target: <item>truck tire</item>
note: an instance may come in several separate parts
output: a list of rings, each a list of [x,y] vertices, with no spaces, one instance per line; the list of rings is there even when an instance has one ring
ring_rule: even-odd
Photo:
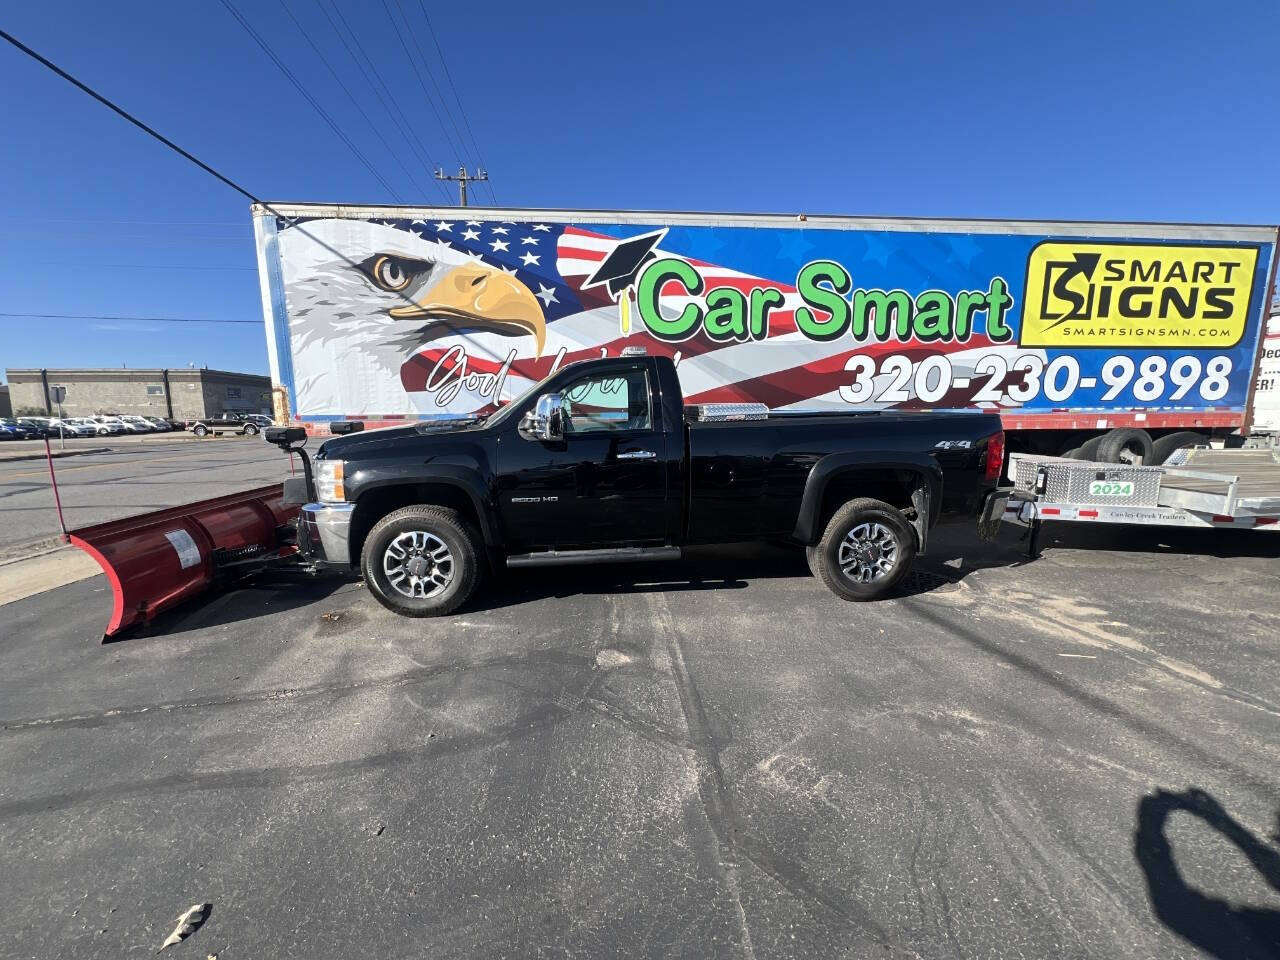
[[[205,425],[201,424],[197,424],[193,429],[194,434],[199,437],[204,437],[208,435],[209,431]]]
[[[250,423],[245,425],[242,432],[244,435],[251,436],[258,434],[259,430],[255,424]]]
[[[1114,429],[1103,435],[1097,449],[1096,460],[1107,463],[1149,464],[1153,462],[1153,445],[1149,432],[1135,428]]]
[[[1179,431],[1154,439],[1151,464],[1158,465],[1165,463],[1175,451],[1185,448],[1209,444],[1209,439],[1202,434],[1192,431]]]
[[[1098,449],[1103,439],[1104,435],[1098,435],[1087,440],[1078,448],[1072,453],[1072,458],[1084,461],[1098,461]]]
[[[806,552],[811,571],[835,594],[845,600],[864,601],[878,599],[891,591],[909,570],[916,552],[916,534],[910,523],[899,510],[882,501],[869,498],[859,498],[847,502],[834,513],[817,545],[808,547]]]
[[[381,604],[397,614],[412,617],[430,617],[448,614],[467,600],[478,585],[481,571],[476,535],[455,510],[429,505],[413,505],[396,510],[380,520],[367,535],[361,555],[361,569],[366,585]]]

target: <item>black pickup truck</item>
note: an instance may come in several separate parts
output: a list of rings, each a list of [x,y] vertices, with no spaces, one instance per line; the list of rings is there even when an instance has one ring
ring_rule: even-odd
[[[298,527],[299,551],[315,570],[360,571],[379,602],[402,615],[429,616],[448,613],[466,601],[486,574],[500,567],[675,559],[686,545],[786,539],[806,548],[811,569],[836,595],[854,601],[885,595],[905,574],[940,514],[983,511],[1000,473],[1004,443],[999,417],[980,413],[772,413],[751,403],[684,407],[675,365],[666,357],[635,356],[588,361],[563,368],[490,416],[431,421],[331,438],[319,448],[306,475],[286,483],[286,500],[302,504]],[[300,428],[268,428],[267,440],[289,449],[303,434]]]
[[[265,417],[261,418],[236,414],[222,414],[217,416],[188,420],[186,426],[197,436],[219,435],[225,433],[233,433],[250,436],[258,434],[264,427],[264,421],[269,422]]]

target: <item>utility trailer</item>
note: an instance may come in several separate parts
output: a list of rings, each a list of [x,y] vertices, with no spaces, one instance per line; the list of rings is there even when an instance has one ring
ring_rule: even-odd
[[[1270,447],[1229,449],[1197,448],[1178,450],[1164,465],[1150,466],[1081,461],[1067,458],[1015,454],[1010,469],[1014,483],[1004,511],[1004,521],[1030,528],[1028,554],[1035,557],[1041,525],[1046,521],[1191,527],[1218,529],[1280,530],[1280,448]]]

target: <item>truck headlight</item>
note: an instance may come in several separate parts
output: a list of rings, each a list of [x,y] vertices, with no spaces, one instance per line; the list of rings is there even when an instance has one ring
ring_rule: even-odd
[[[315,464],[315,481],[318,500],[322,502],[341,502],[345,501],[344,478],[344,460],[317,460]]]

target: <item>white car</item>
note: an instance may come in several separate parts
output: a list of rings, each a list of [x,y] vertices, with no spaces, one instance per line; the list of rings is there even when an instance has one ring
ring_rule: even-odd
[[[75,431],[77,436],[90,436],[97,435],[99,431],[99,425],[89,418],[70,417],[63,418],[62,422],[66,427]]]
[[[57,434],[60,430],[62,436],[92,436],[96,434],[96,425],[77,418],[48,418],[49,429]]]
[[[115,435],[138,432],[136,428],[132,428],[117,416],[97,415],[90,418],[98,427],[97,431],[98,435]]]
[[[120,419],[128,426],[134,427],[136,432],[155,432],[156,428],[154,424],[150,423],[146,418],[134,415],[121,415]]]

